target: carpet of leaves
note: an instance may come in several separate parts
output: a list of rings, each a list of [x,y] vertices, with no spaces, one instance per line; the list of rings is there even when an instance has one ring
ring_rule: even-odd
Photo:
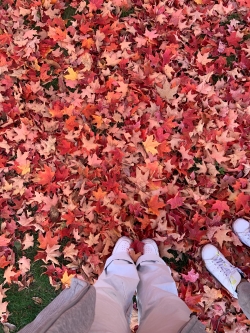
[[[174,261],[171,267],[182,298],[207,326],[208,332],[246,332],[250,323],[241,311],[238,304],[209,274],[202,263],[200,254],[201,246],[212,241],[231,262],[239,267],[250,277],[249,251],[232,232],[231,223],[238,217],[248,218],[250,211],[249,159],[250,155],[250,79],[250,5],[249,0],[230,1],[192,0],[155,1],[151,0],[92,0],[88,1],[48,0],[2,0],[0,6],[0,216],[1,220],[0,251],[0,268],[4,270],[4,281],[0,288],[0,312],[2,323],[8,320],[8,301],[4,294],[10,284],[15,283],[22,289],[29,285],[30,260],[24,250],[34,247],[37,251],[35,260],[43,260],[50,283],[56,288],[64,288],[75,275],[94,282],[102,270],[105,262],[118,238],[125,234],[133,239],[154,238],[160,247],[162,256],[169,260],[187,257],[186,265],[179,270]],[[23,257],[16,261],[14,249],[17,245],[23,252]]]

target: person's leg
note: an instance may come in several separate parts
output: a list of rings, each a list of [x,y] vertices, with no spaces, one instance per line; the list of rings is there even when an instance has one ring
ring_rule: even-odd
[[[243,312],[249,320],[250,318],[250,284],[247,280],[243,279],[242,280],[237,287],[238,299],[239,305],[240,305]]]
[[[132,241],[128,237],[123,237],[118,240],[111,257],[109,257],[105,265],[105,269],[99,277],[98,281],[94,285],[96,292],[96,302],[94,322],[89,333],[130,333],[129,320],[132,308],[132,299],[138,283],[139,281],[139,277],[135,266],[127,251]]]
[[[153,240],[144,240],[144,253],[138,260],[136,264],[140,280],[137,289],[137,297],[139,317],[139,326],[138,333],[167,333],[165,332],[178,333],[190,319],[191,311],[183,301],[179,298],[175,282],[172,277],[170,269],[159,256],[158,248],[156,244]]]

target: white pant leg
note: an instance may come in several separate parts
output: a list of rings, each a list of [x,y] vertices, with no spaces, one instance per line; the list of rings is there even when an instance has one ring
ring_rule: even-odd
[[[129,322],[132,309],[132,299],[139,281],[139,277],[135,265],[130,257],[125,260],[126,256],[120,261],[115,254],[109,258],[103,271],[98,280],[94,285],[96,289],[96,302],[94,322],[89,333],[130,333]]]
[[[138,333],[178,333],[181,328],[189,321],[191,312],[185,303],[179,298],[175,282],[171,275],[171,270],[159,256],[151,254],[153,255],[144,255],[140,257],[136,263],[140,280],[137,289],[137,296],[139,315],[139,326]]]

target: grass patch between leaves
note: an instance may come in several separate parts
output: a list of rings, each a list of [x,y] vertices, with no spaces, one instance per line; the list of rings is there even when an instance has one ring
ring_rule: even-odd
[[[50,285],[49,280],[47,275],[41,275],[44,271],[43,266],[42,268],[43,262],[40,260],[37,261],[32,263],[31,266],[30,273],[34,279],[28,288],[18,291],[18,286],[15,284],[10,285],[10,289],[6,292],[8,303],[9,301],[8,309],[10,313],[8,320],[10,323],[15,325],[17,329],[13,332],[16,332],[35,319],[35,318],[42,310],[45,307],[61,292],[56,290]],[[41,300],[41,304],[36,304],[32,297],[37,297]],[[4,328],[0,327],[0,333],[4,333],[3,329]],[[2,271],[1,273],[1,281],[2,279]]]

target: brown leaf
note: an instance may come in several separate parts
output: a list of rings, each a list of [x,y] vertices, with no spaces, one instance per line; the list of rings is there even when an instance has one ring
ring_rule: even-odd
[[[60,214],[60,213],[57,207],[55,206],[51,206],[49,213],[49,216],[52,222],[57,222],[59,220]]]
[[[34,302],[34,303],[39,305],[43,303],[43,300],[39,297],[32,297],[32,299]]]

